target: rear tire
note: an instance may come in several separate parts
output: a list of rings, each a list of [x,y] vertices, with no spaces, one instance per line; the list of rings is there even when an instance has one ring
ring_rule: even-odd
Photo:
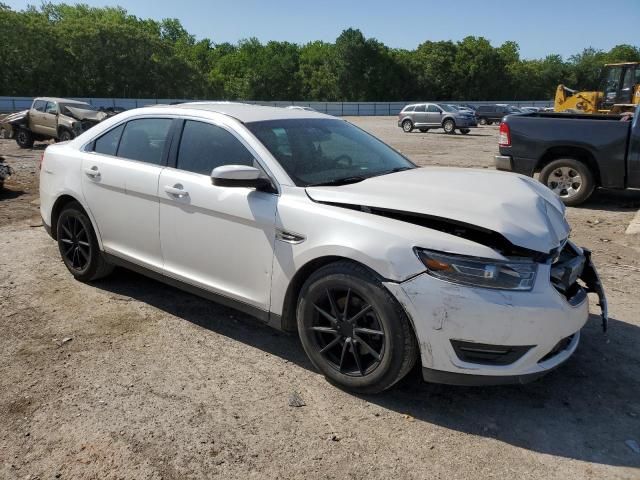
[[[16,142],[19,147],[25,149],[33,147],[34,143],[34,139],[32,134],[30,131],[23,128],[19,128],[15,135]]]
[[[551,162],[542,169],[540,173],[539,180],[558,195],[564,204],[568,206],[575,206],[581,204],[589,198],[595,188],[595,183],[594,176],[589,167],[585,164],[577,160],[570,158],[561,158]]]
[[[460,132],[464,135],[468,134],[470,131],[470,129],[460,129]]]
[[[427,128],[420,128],[419,130],[421,131],[419,132],[426,133],[430,130]]]
[[[480,119],[479,117],[478,123],[483,126],[488,124],[488,122],[486,118],[481,117]]]
[[[405,133],[410,133],[413,129],[413,124],[411,120],[407,119],[402,122],[402,128]]]
[[[112,272],[114,267],[105,260],[99,246],[91,221],[78,202],[72,202],[65,206],[58,218],[56,227],[58,246],[63,261],[70,272],[77,280],[84,282],[92,281],[106,276]]]
[[[313,364],[330,382],[349,390],[361,393],[377,393],[389,388],[399,381],[411,370],[418,356],[418,346],[408,318],[402,307],[384,286],[377,276],[361,265],[347,261],[340,261],[321,268],[312,274],[304,284],[298,300],[297,317],[299,335],[304,349]]]

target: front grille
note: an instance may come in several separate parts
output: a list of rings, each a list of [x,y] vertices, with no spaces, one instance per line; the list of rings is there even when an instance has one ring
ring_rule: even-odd
[[[539,360],[538,363],[544,362],[554,357],[558,354],[567,349],[570,345],[575,335],[575,334],[571,335],[571,336],[564,338],[557,343],[552,350]]]
[[[486,365],[508,365],[513,363],[523,356],[527,352],[534,346],[511,346],[484,344],[454,340],[450,340],[456,354],[460,360],[471,363]]]

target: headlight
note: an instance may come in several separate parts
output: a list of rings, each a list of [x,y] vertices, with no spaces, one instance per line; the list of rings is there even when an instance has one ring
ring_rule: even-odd
[[[537,271],[537,264],[532,261],[505,261],[440,253],[434,251],[415,248],[416,254],[426,267],[429,274],[440,279],[459,284],[487,288],[523,291],[530,291],[533,287]]]

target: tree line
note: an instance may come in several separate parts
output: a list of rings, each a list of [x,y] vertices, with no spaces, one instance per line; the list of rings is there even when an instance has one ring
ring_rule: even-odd
[[[273,40],[263,44],[253,37],[236,43],[216,43],[208,39],[197,40],[175,19],[154,20],[138,18],[119,7],[96,8],[81,4],[75,5],[46,3],[17,12],[0,2],[0,95],[9,96],[51,95],[69,97],[99,97],[341,101],[471,100],[526,100],[551,99],[559,82],[576,89],[594,89],[599,82],[600,69],[604,64],[622,61],[640,61],[640,47],[619,44],[607,52],[590,48],[567,58],[553,53],[541,59],[521,59],[517,42],[508,41],[495,48],[486,38],[470,36],[460,41],[426,41],[413,50],[390,48],[374,38],[366,38],[358,29],[346,29],[333,43],[316,41],[301,45]]]

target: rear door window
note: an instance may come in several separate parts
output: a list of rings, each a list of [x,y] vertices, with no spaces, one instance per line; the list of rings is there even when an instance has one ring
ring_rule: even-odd
[[[124,124],[109,131],[100,137],[95,141],[94,148],[94,152],[102,154],[115,156],[116,154],[121,135],[124,129]]]
[[[46,101],[42,100],[38,100],[34,102],[33,107],[36,110],[40,112],[44,112],[45,110],[46,105]]]
[[[426,105],[419,105],[415,107],[415,112],[425,112],[426,110]]]
[[[178,151],[177,168],[191,172],[209,176],[214,168],[225,165],[239,165],[254,166],[254,157],[244,145],[232,134],[220,127],[202,122],[187,120],[185,123]],[[275,133],[276,140],[282,149],[289,149],[286,134],[283,130],[284,137]]]
[[[440,109],[435,105],[429,105],[427,111],[432,113],[436,113],[440,112]]]
[[[117,152],[118,157],[159,165],[162,163],[164,149],[167,143],[168,134],[172,121],[171,119],[152,118],[129,121],[124,128],[119,144]]]

